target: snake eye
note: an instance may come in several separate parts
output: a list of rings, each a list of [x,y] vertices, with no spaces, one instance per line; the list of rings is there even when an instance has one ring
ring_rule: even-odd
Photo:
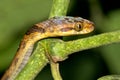
[[[81,23],[77,23],[75,26],[75,30],[77,31],[81,31],[82,29],[83,28]]]

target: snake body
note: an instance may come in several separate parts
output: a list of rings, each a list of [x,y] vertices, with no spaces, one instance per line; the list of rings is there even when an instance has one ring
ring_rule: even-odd
[[[34,25],[31,29],[29,29],[22,39],[16,54],[11,64],[11,65],[7,71],[6,71],[1,80],[14,80],[15,78],[18,74],[23,68],[26,64],[33,50],[34,44],[38,41],[45,38],[49,37],[66,36],[76,35],[89,33],[89,32],[93,31],[94,28],[93,23],[88,20],[84,19],[80,17],[67,17],[64,16],[60,17],[54,17],[47,20]]]

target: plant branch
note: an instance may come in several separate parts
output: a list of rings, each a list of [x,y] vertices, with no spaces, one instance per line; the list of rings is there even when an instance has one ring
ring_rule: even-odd
[[[51,65],[51,69],[54,80],[62,80],[62,78],[59,71],[59,63],[57,63],[51,62],[50,65]]]
[[[57,39],[49,39],[47,40],[51,43],[47,44],[49,45],[48,47],[52,49],[49,49],[51,52],[50,51],[51,55],[55,61],[61,61],[67,58],[68,56],[69,55],[75,52],[81,51],[84,50],[93,48],[105,45],[114,43],[119,42],[120,42],[120,30],[116,31],[115,31],[101,34],[86,38],[84,38],[76,40],[64,42],[64,41]]]
[[[51,17],[58,16],[65,16],[67,12],[68,7],[70,0],[53,0],[53,3],[52,8],[50,13],[49,18]]]
[[[101,78],[97,79],[98,80],[120,80],[120,75],[106,75],[108,76],[99,77]]]
[[[53,0],[53,3],[52,7],[49,18],[56,16],[65,16],[67,12],[68,7],[70,0]],[[52,60],[50,60],[50,63],[52,75],[54,79],[55,80],[62,80],[62,78],[59,71],[59,63],[56,63]],[[51,43],[49,41],[46,43]],[[50,57],[51,56],[52,53],[50,53]],[[49,48],[49,47],[48,46],[48,48]],[[50,51],[49,50],[49,52],[50,52]],[[51,59],[52,58],[50,58],[50,59]],[[52,61],[53,61],[53,62],[52,63]]]

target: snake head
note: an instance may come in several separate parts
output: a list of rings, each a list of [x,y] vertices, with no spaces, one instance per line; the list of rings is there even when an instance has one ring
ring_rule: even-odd
[[[58,23],[57,28],[59,28],[59,30],[57,30],[61,35],[61,36],[65,35],[63,36],[67,35],[65,36],[73,35],[82,34],[86,34],[92,32],[94,30],[94,26],[93,22],[90,21],[86,19],[84,19],[80,17],[59,17],[59,20],[57,20],[57,25]]]
[[[39,32],[37,33],[43,34],[47,37],[64,36],[69,36],[73,35],[86,34],[92,32],[94,30],[94,26],[93,22],[90,21],[86,19],[84,19],[80,17],[75,17],[65,16],[61,16],[59,17],[54,17],[40,23],[36,24],[36,27],[34,27],[34,31],[32,29],[32,32]]]

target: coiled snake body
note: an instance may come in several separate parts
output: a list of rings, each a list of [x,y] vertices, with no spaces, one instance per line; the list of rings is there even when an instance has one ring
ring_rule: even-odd
[[[27,32],[24,36],[22,40],[15,56],[10,67],[9,68],[3,76],[1,80],[14,80],[15,78],[18,74],[23,68],[27,62],[32,52],[34,44],[38,41],[44,38],[50,37],[65,36],[77,35],[81,34],[85,34],[90,32],[93,31],[94,28],[93,23],[87,20],[80,17],[67,17],[63,16],[61,17],[54,17],[52,18],[37,24],[36,24],[29,30]]]

